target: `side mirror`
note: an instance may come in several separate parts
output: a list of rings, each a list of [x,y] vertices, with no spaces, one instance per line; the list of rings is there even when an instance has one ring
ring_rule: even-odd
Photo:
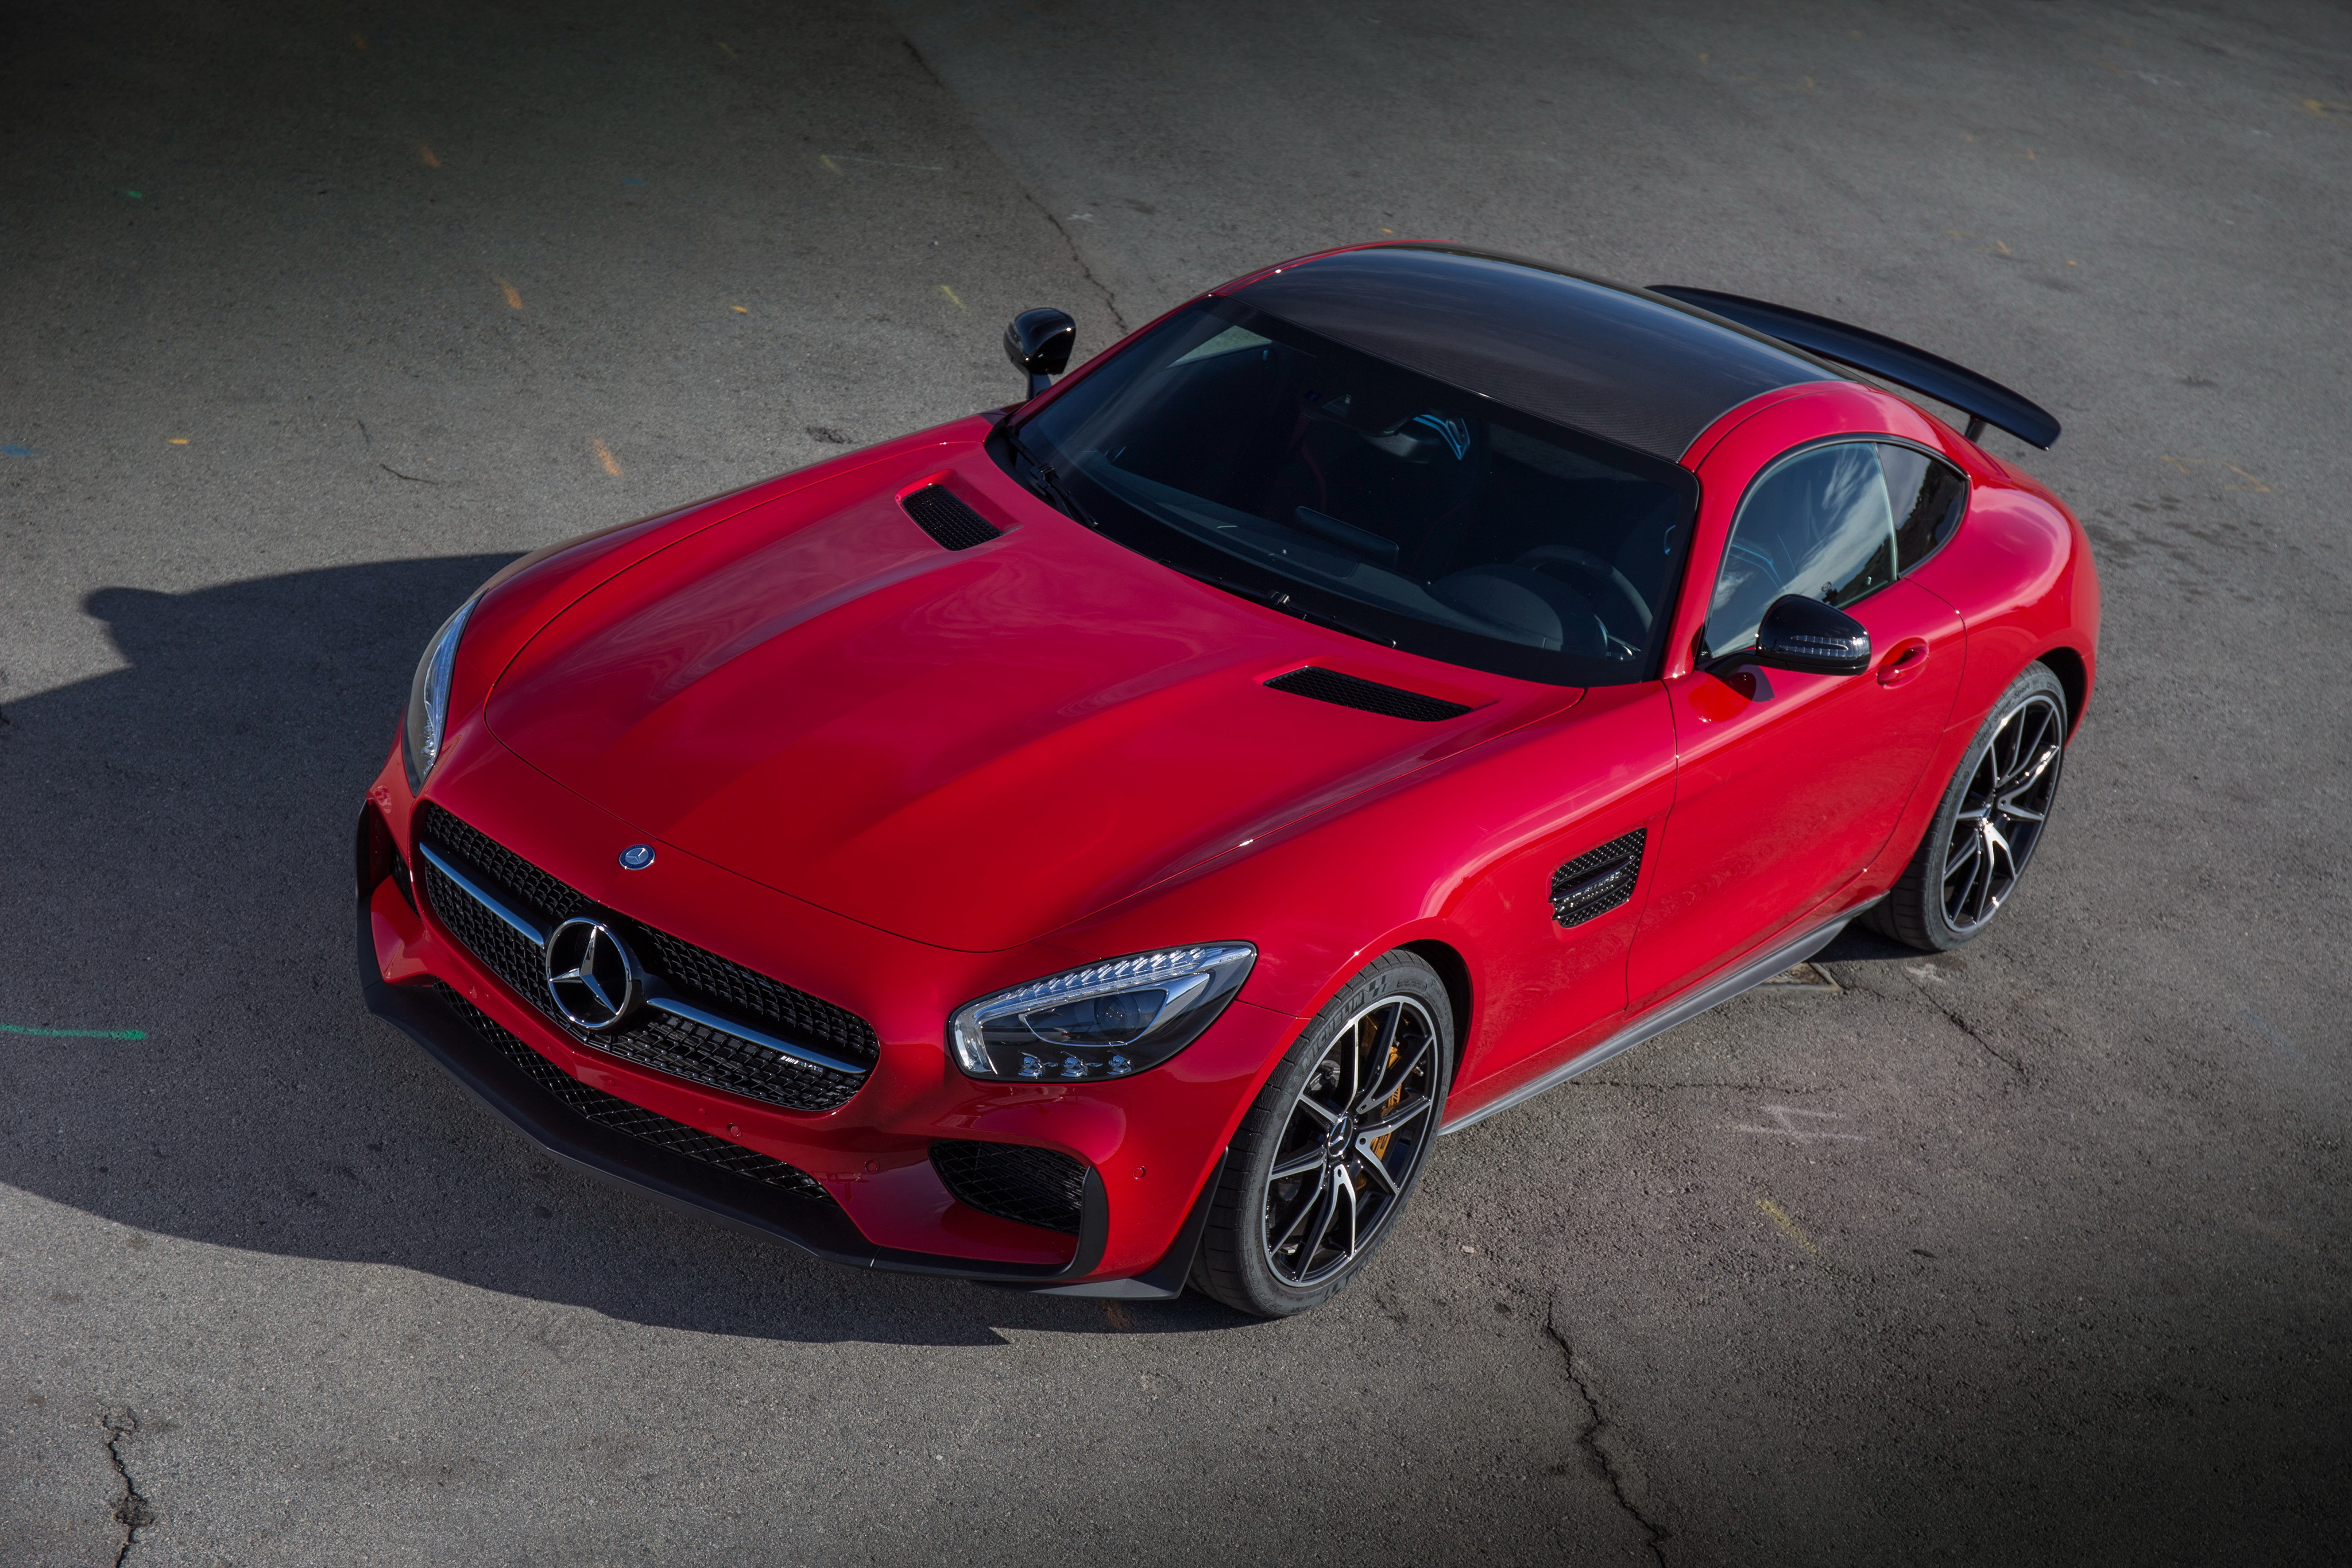
[[[1034,397],[1051,386],[1051,378],[1066,370],[1075,343],[1076,323],[1066,312],[1051,308],[1028,310],[1014,318],[1005,329],[1004,343],[1006,354],[1015,368],[1027,377],[1027,397]]]
[[[1872,653],[1869,633],[1860,622],[1833,607],[1811,598],[1791,594],[1777,599],[1765,612],[1759,626],[1758,646],[1742,658],[1759,665],[1798,672],[1838,675],[1860,674],[1871,668]]]

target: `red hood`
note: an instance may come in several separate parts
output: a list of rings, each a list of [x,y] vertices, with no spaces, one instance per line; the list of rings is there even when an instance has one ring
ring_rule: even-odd
[[[757,506],[658,551],[554,616],[500,677],[487,709],[491,729],[516,753],[646,834],[791,894],[899,935],[956,949],[995,950],[1036,938],[1134,891],[1367,787],[1574,701],[1576,693],[1481,675],[1358,643],[1197,583],[1096,535],[1025,495],[972,446],[930,447]],[[1440,725],[1402,721],[1265,689],[1261,682],[1309,662],[1471,704],[1476,712]],[[1009,530],[1003,538],[960,553],[941,549],[907,517],[897,497],[942,472],[952,487]]]

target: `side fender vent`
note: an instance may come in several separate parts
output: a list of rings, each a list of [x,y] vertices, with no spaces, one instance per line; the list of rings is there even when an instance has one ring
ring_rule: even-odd
[[[1555,920],[1562,927],[1574,927],[1623,905],[1630,900],[1637,883],[1646,837],[1646,828],[1636,830],[1571,860],[1558,868],[1551,878],[1550,895]]]
[[[1327,703],[1418,722],[1439,722],[1458,717],[1473,710],[1467,706],[1318,667],[1306,666],[1263,683],[1269,688]]]
[[[1003,536],[1002,531],[941,485],[934,484],[903,497],[902,507],[911,518],[940,545],[950,551],[969,549]]]

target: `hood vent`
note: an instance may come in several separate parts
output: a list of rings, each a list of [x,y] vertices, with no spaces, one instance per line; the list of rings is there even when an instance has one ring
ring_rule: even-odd
[[[1458,717],[1473,710],[1467,706],[1318,667],[1307,666],[1263,683],[1269,688],[1328,703],[1418,722],[1439,722]]]
[[[943,486],[934,484],[903,497],[901,506],[914,521],[940,546],[950,550],[966,549],[1001,537],[1002,531]]]

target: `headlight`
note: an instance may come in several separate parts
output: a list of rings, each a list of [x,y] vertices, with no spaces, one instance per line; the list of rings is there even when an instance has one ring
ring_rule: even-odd
[[[411,688],[403,736],[404,760],[412,793],[421,789],[437,759],[446,727],[454,663],[459,641],[471,611],[479,600],[471,598],[446,621],[429,642],[418,664]]]
[[[995,1080],[1062,1082],[1120,1078],[1157,1066],[1193,1041],[1218,1018],[1250,972],[1257,949],[1246,943],[1220,943],[1166,949],[1117,958],[1012,988],[967,1004],[952,1014],[948,1033],[958,1064],[971,1077]]]

